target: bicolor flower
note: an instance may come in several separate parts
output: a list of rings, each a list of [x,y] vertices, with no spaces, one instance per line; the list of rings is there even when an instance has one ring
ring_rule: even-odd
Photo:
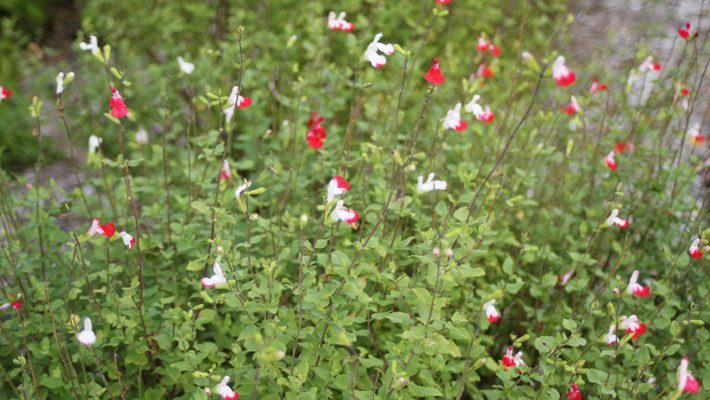
[[[132,235],[131,235],[124,231],[120,231],[119,234],[125,246],[130,250],[132,249],[135,243],[135,240]]]
[[[111,87],[112,95],[110,102],[111,113],[112,117],[117,118],[124,118],[128,114],[128,110],[122,97],[119,92],[115,87]]]
[[[687,393],[697,394],[700,387],[700,383],[693,376],[688,370],[689,360],[687,356],[684,356],[681,361],[678,371],[678,383],[677,390]]]
[[[431,66],[429,70],[424,76],[425,80],[434,85],[438,85],[444,82],[445,78],[441,71],[438,58],[434,58]]]
[[[99,147],[102,142],[102,138],[94,135],[89,136],[88,148],[88,152],[90,155],[96,153]]]
[[[230,377],[226,375],[222,380],[216,387],[217,392],[221,396],[223,400],[238,400],[240,395],[233,390],[229,387]]]
[[[0,103],[5,99],[10,97],[13,93],[12,91],[0,85]]]
[[[645,287],[637,283],[639,275],[639,270],[634,270],[630,278],[629,283],[626,290],[628,294],[632,294],[641,297],[646,297],[650,296],[650,287]]]
[[[633,152],[635,148],[634,144],[630,141],[625,142],[621,141],[617,141],[615,145],[615,151],[620,154],[624,152],[624,151]]]
[[[480,96],[478,95],[474,95],[471,101],[466,105],[465,110],[472,113],[476,118],[476,119],[485,123],[489,123],[495,120],[495,114],[491,111],[490,106],[487,105],[485,109],[478,103]]]
[[[357,222],[359,218],[359,213],[355,210],[344,207],[344,200],[339,200],[336,204],[331,214],[331,218],[335,221],[341,221],[350,224],[353,228],[357,228]]]
[[[461,119],[460,111],[462,106],[461,103],[457,103],[454,109],[449,110],[445,118],[444,117],[443,127],[446,129],[451,129],[459,131],[465,130],[468,126],[466,122]]]
[[[700,244],[701,242],[700,238],[696,238],[692,243],[689,249],[689,253],[692,258],[694,259],[698,259],[702,258],[703,254],[700,248]]]
[[[252,181],[246,181],[245,183],[239,186],[238,187],[235,191],[235,196],[236,198],[240,198],[242,193],[252,185]]]
[[[696,123],[688,130],[688,134],[690,138],[691,144],[695,146],[701,145],[705,140],[705,136],[701,133],[700,132],[700,123]]]
[[[195,64],[193,63],[187,62],[182,56],[178,56],[177,59],[179,66],[180,70],[184,73],[189,75],[193,73],[195,69]]]
[[[323,117],[314,113],[311,113],[311,117],[309,118],[308,125],[310,129],[307,133],[306,138],[309,147],[316,149],[320,149],[323,145],[323,141],[327,136],[325,128],[321,124],[323,120]]]
[[[89,51],[93,54],[98,54],[100,50],[98,45],[98,41],[96,37],[97,36],[91,35],[90,38],[89,43],[81,42],[79,45],[81,50]]]
[[[7,302],[0,305],[0,311],[3,311],[11,307],[12,308],[17,311],[21,310],[22,306],[22,304],[18,297],[18,299],[14,299],[14,296],[15,295],[11,294],[9,295],[11,302]]]
[[[448,5],[450,4],[452,0],[436,0],[436,3],[442,5]]]
[[[330,181],[327,187],[327,193],[326,202],[330,202],[337,196],[341,195],[350,189],[350,183],[341,176],[334,176]]]
[[[627,219],[622,219],[618,217],[619,213],[619,209],[613,209],[611,212],[610,216],[606,219],[606,224],[611,226],[612,225],[616,225],[620,228],[623,229],[629,226],[629,220]]]
[[[337,18],[335,12],[331,11],[328,16],[328,20],[327,24],[329,29],[336,31],[352,32],[354,29],[354,24],[350,23],[345,20],[346,14],[345,12],[342,12],[337,15]]]
[[[616,334],[615,335],[616,328],[616,324],[611,324],[613,325],[610,325],[608,333],[606,334],[604,338],[608,346],[612,346],[618,342],[618,338]]]
[[[637,315],[632,315],[628,317],[624,316],[621,317],[621,321],[619,325],[621,329],[624,329],[627,334],[633,333],[632,340],[637,340],[640,336],[646,332],[647,328],[646,324],[642,322],[639,322]]]
[[[229,162],[225,159],[223,162],[220,172],[219,179],[222,180],[228,180],[232,178],[232,174]]]
[[[246,108],[250,106],[252,102],[251,98],[247,97],[243,97],[240,95],[241,91],[238,86],[233,86],[227,101],[228,105],[223,111],[226,119],[226,123],[232,122],[231,121],[235,110],[235,106],[239,108]]]
[[[495,75],[494,74],[491,69],[490,69],[486,63],[481,63],[478,68],[476,74],[477,77],[490,78],[491,78]]]
[[[637,69],[631,71],[627,83],[629,87],[629,92],[628,101],[630,105],[634,107],[644,105],[647,101],[654,87],[656,81],[660,78],[662,67],[660,63],[654,62],[653,56],[649,56],[644,61]]]
[[[92,323],[89,317],[84,318],[84,329],[77,334],[77,340],[83,345],[87,347],[93,345],[96,341],[96,336],[92,329]]]
[[[698,33],[697,30],[695,33],[691,33],[691,24],[687,21],[682,27],[678,28],[678,33],[681,38],[686,39],[690,39],[692,35],[692,37],[697,37]]]
[[[523,354],[522,351],[518,351],[518,353],[513,356],[513,346],[507,348],[506,353],[502,359],[502,364],[506,367],[514,367],[512,366],[520,367],[525,365],[525,363],[522,359]]]
[[[569,389],[566,395],[566,400],[583,400],[583,398],[578,386],[579,385],[573,384],[572,384]]]
[[[375,68],[380,68],[386,65],[387,60],[384,55],[388,56],[394,54],[394,46],[391,44],[384,44],[379,42],[383,35],[382,33],[377,33],[372,42],[368,46],[364,54],[365,59]],[[385,55],[380,54],[380,52],[384,54]]]
[[[607,166],[610,170],[615,171],[618,169],[618,165],[615,160],[616,151],[612,151],[606,156],[605,161]]]
[[[484,52],[488,50],[491,45],[491,43],[482,36],[479,36],[477,43],[476,49],[480,52]]]
[[[87,233],[91,237],[95,236],[96,234],[100,234],[110,238],[114,235],[115,231],[115,227],[113,223],[109,223],[107,224],[101,225],[99,219],[94,219]]]
[[[589,91],[590,94],[594,94],[594,93],[602,91],[606,91],[607,87],[606,83],[600,83],[598,79],[593,79],[590,86]]]
[[[563,274],[558,277],[559,281],[559,286],[562,287],[566,286],[571,278],[572,278],[575,272],[574,269],[572,269]]]
[[[497,300],[493,299],[489,301],[485,303],[484,302],[483,309],[485,310],[488,321],[492,323],[497,322],[500,318],[500,314],[496,308],[495,305],[496,301]]]
[[[218,285],[223,284],[227,282],[220,265],[217,261],[213,265],[213,275],[209,277],[205,277],[201,278],[201,285],[205,288],[213,288]]]
[[[569,86],[575,82],[576,76],[574,72],[568,69],[565,63],[565,58],[562,56],[558,56],[554,62],[552,67],[553,77],[557,85],[563,87]]]
[[[577,113],[580,109],[579,105],[574,95],[573,94],[570,98],[570,103],[563,107],[563,111],[567,114],[569,115],[573,115]]]
[[[418,177],[417,191],[420,193],[425,193],[430,192],[436,190],[446,190],[447,186],[447,182],[442,180],[434,180],[435,174],[431,172],[428,176],[426,183],[423,179],[423,175]]]

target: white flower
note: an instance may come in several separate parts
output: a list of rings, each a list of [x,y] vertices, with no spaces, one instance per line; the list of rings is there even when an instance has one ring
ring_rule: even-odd
[[[661,75],[660,66],[653,62],[653,56],[648,56],[637,70],[632,70],[629,75],[627,82],[629,88],[628,101],[630,106],[636,107],[645,105],[654,87],[656,82]]]
[[[218,285],[223,284],[227,282],[220,265],[217,261],[213,265],[213,272],[214,274],[210,277],[204,277],[201,279],[201,283],[204,288],[213,288]]]
[[[195,64],[185,61],[185,60],[182,56],[178,56],[177,59],[180,69],[183,73],[188,74],[192,74],[195,68]]]
[[[56,94],[59,95],[63,93],[64,87],[64,74],[65,73],[61,72],[57,75],[56,80]]]
[[[616,329],[616,325],[612,324],[609,328],[608,332],[605,336],[605,340],[608,346],[610,346],[614,344],[618,341],[618,338],[615,333]]]
[[[632,315],[628,317],[624,316],[621,317],[621,322],[619,325],[620,328],[624,330],[628,330],[632,332],[638,330],[640,326],[638,318],[636,315]]]
[[[435,174],[431,172],[428,176],[426,183],[423,180],[423,176],[418,176],[417,192],[422,193],[430,192],[434,190],[445,190],[447,187],[447,182],[442,180],[434,180]]]
[[[92,329],[92,322],[87,316],[84,320],[84,329],[77,334],[77,338],[80,343],[86,346],[92,346],[96,341],[96,336]]]
[[[378,54],[381,52],[387,55],[392,55],[394,52],[394,46],[391,44],[384,44],[379,42],[383,35],[382,33],[377,33],[372,42],[368,46],[364,54],[365,59],[375,68],[379,68],[385,65],[387,61],[384,55]]]
[[[351,32],[354,28],[354,24],[350,23],[345,20],[346,15],[345,11],[338,14],[337,19],[335,11],[331,11],[328,16],[328,28],[332,30],[341,30],[347,32]]]
[[[246,182],[238,187],[235,191],[235,197],[239,198],[244,191],[252,185],[252,182],[250,181],[246,181]]]
[[[466,105],[465,110],[477,116],[483,113],[484,111],[482,107],[478,103],[479,98],[480,100],[480,95],[474,95],[471,101]]]
[[[91,51],[92,54],[98,54],[99,52],[98,41],[96,37],[97,36],[92,35],[91,34],[89,43],[81,42],[79,45],[81,49],[87,51]]]
[[[146,130],[142,127],[136,132],[136,134],[135,138],[137,143],[142,144],[147,144],[149,140],[148,134]]]
[[[102,142],[102,138],[94,135],[91,135],[89,139],[88,148],[88,149],[89,154],[95,154],[97,150]]]
[[[496,308],[495,305],[496,301],[497,300],[493,299],[483,304],[483,309],[485,310],[487,318],[489,322],[495,322],[499,320],[500,318],[500,314]]]

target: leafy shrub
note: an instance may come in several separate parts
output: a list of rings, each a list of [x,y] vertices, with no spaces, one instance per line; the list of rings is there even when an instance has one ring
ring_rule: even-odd
[[[699,251],[707,253],[707,192],[696,193],[696,169],[706,174],[699,147],[689,144],[690,121],[702,81],[704,43],[700,38],[679,42],[684,56],[664,65],[647,101],[633,108],[627,104],[639,94],[626,86],[626,71],[607,71],[599,76],[609,89],[592,93],[587,90],[595,72],[568,58],[577,82],[567,87],[556,85],[551,73],[569,21],[563,1],[487,3],[457,0],[445,7],[433,1],[403,2],[343,1],[355,31],[328,31],[325,19],[331,4],[295,1],[202,3],[87,1],[80,41],[87,47],[93,34],[100,38],[95,52],[77,50],[76,78],[56,97],[49,66],[27,71],[42,78],[26,119],[41,127],[55,123],[78,162],[66,172],[82,183],[66,192],[54,182],[2,175],[4,295],[9,299],[1,320],[0,375],[9,398],[216,398],[226,375],[242,398],[278,399],[371,398],[413,398],[558,399],[576,384],[586,399],[680,397],[675,370],[686,353],[695,378],[707,382],[706,278],[707,256],[692,258],[688,248],[697,236]],[[466,130],[443,129],[442,122],[462,128],[451,111],[458,102],[466,106],[476,93],[496,116],[487,124],[461,107]],[[372,68],[362,55],[377,32],[383,32],[381,43],[397,43],[383,68]],[[446,81],[435,86],[423,79],[437,56]],[[230,88],[236,84],[253,103],[242,109],[229,102]],[[634,270],[639,271],[640,295],[650,286],[650,296],[640,297],[626,291]],[[646,333],[623,331],[632,314],[646,324]],[[479,32],[502,52],[498,58],[490,45],[476,51]],[[178,55],[196,65],[191,75],[179,71]],[[91,134],[103,139],[94,154],[84,146]],[[435,184],[424,179],[432,171],[445,190],[421,191]],[[324,201],[333,175],[349,182],[334,182],[333,200]],[[47,139],[40,135],[39,178],[48,176],[40,167]],[[678,82],[692,89],[686,97],[675,97]],[[482,61],[491,69],[492,77],[476,76]],[[574,113],[568,106],[572,93],[583,107]],[[614,208],[629,222],[608,220]],[[615,170],[604,159],[614,148]],[[610,325],[618,337],[608,346]]]

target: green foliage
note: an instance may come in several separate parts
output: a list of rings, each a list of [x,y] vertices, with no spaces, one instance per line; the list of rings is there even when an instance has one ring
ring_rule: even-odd
[[[691,354],[691,369],[700,381],[708,379],[707,331],[707,258],[690,259],[687,248],[697,235],[707,244],[707,194],[693,196],[694,168],[703,163],[696,148],[685,142],[688,114],[673,101],[675,82],[699,74],[702,42],[680,63],[666,68],[668,75],[644,107],[627,106],[626,71],[605,71],[609,91],[589,95],[586,84],[598,70],[567,60],[579,77],[574,87],[556,87],[548,66],[562,49],[569,22],[564,1],[487,2],[455,0],[446,9],[432,1],[410,2],[344,1],[339,4],[357,28],[353,33],[329,31],[325,22],[330,2],[272,1],[157,2],[96,0],[82,4],[83,31],[76,43],[75,79],[57,98],[53,79],[70,67],[26,64],[29,91],[1,103],[28,126],[57,126],[53,135],[39,135],[38,177],[1,175],[3,296],[22,299],[23,309],[6,308],[0,315],[0,392],[9,398],[148,399],[209,399],[224,376],[243,399],[411,399],[415,398],[560,399],[575,382],[587,399],[676,397],[676,368],[682,355]],[[495,123],[485,124],[464,112],[470,128],[461,132],[442,129],[442,119],[457,102],[467,103],[475,93],[496,112]],[[361,215],[356,227],[330,218],[336,202],[325,203],[326,186],[333,175],[342,175],[352,187],[338,198]],[[82,184],[63,189],[50,175],[46,154],[57,141],[71,148],[74,158],[64,173]],[[384,41],[402,47],[376,70],[362,58],[366,47],[380,30]],[[649,326],[637,340],[618,327],[618,345],[608,346],[603,335],[631,313]],[[94,217],[134,236],[135,246],[128,250],[117,233],[111,238],[86,233]],[[327,137],[320,151],[306,146],[310,113],[323,114]],[[254,102],[226,123],[223,111],[234,84]],[[449,184],[445,191],[417,192],[417,177],[432,172]],[[603,159],[619,140],[634,142],[635,150],[618,154],[619,170],[610,172]],[[127,118],[113,118],[109,106],[111,84],[119,90],[131,112]],[[639,269],[642,284],[651,286],[652,298],[639,298],[626,293],[628,277]],[[421,78],[437,56],[448,81],[435,88]],[[474,50],[480,32],[502,48],[500,59]],[[88,348],[75,339],[88,316],[98,339]],[[633,219],[625,230],[604,223],[614,207]],[[585,110],[573,118],[558,111],[575,93]],[[510,345],[526,364],[506,369],[500,362]],[[206,289],[199,280],[210,276],[218,263],[227,281]],[[483,304],[494,299],[502,319],[489,323]],[[95,34],[102,50],[95,55],[77,48]],[[102,137],[100,148],[85,161],[89,135]],[[474,75],[483,60],[496,75],[486,81]],[[178,55],[197,65],[194,74],[180,73]],[[225,159],[233,178],[218,178]],[[537,61],[520,59],[523,51],[530,51]],[[565,285],[563,273],[575,272]]]

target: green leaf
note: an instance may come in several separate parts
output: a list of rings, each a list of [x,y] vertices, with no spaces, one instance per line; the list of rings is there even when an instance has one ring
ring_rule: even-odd
[[[568,319],[563,319],[563,321],[562,323],[564,328],[570,331],[574,331],[577,327],[577,325],[575,321]]]
[[[534,342],[534,346],[538,352],[542,354],[546,354],[550,352],[556,345],[556,341],[554,337],[548,336],[543,336],[536,338]]]
[[[606,381],[607,377],[607,373],[603,371],[595,369],[586,369],[586,372],[587,378],[589,382],[598,384],[602,384]]]
[[[409,391],[412,396],[417,397],[441,397],[442,393],[436,388],[430,387],[419,386],[410,382],[407,386]]]

